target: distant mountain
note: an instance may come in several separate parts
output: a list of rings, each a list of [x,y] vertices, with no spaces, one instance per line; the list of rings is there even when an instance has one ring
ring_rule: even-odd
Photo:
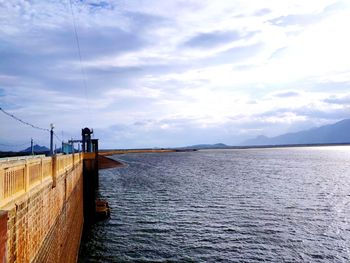
[[[230,147],[222,143],[218,143],[216,144],[201,144],[195,145],[184,147],[182,148],[187,149],[217,149]]]
[[[45,152],[50,151],[47,147],[38,145],[37,144],[33,146],[34,150],[34,152]],[[29,147],[25,149],[20,152],[31,152],[31,147]]]
[[[350,143],[350,119],[346,119],[341,121],[334,124],[322,126],[320,127],[302,131],[293,133],[289,133],[274,137],[259,136],[253,139],[247,140],[240,144],[243,145],[279,145],[302,144],[322,144],[345,143]]]

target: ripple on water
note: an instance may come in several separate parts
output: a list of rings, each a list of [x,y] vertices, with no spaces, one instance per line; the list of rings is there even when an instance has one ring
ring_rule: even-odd
[[[264,150],[227,150],[203,151],[187,153],[135,154],[125,155],[121,158],[130,165],[126,168],[100,171],[100,196],[107,198],[112,209],[112,219],[94,225],[83,241],[79,262],[269,262],[348,262],[350,255],[350,208],[349,203],[350,181],[350,148],[299,148]]]

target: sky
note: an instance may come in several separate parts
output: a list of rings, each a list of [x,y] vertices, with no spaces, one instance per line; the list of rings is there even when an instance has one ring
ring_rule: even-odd
[[[81,127],[94,128],[94,138],[100,138],[100,148],[176,147],[204,143],[223,143],[234,145],[259,135],[273,136],[336,122],[350,117],[350,3],[346,0],[215,0],[125,0],[115,1],[73,0],[56,0],[0,0],[0,107],[12,114],[39,127],[48,128],[53,122],[57,136],[64,140],[80,138]],[[49,133],[28,127],[0,112],[0,150],[17,150],[29,146],[30,138],[40,145],[49,145]]]

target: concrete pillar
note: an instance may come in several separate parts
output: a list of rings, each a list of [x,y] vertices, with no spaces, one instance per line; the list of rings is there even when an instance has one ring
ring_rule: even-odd
[[[52,179],[53,181],[52,188],[56,187],[57,171],[57,157],[56,155],[51,157],[52,159]]]
[[[98,154],[99,150],[98,147],[98,139],[93,139],[91,140],[92,148],[94,149],[92,149],[95,154],[96,152],[95,159],[95,172],[94,176],[95,182],[95,187],[98,188],[99,186],[99,182],[98,165],[99,167],[98,162]]]
[[[7,212],[5,211],[0,210],[0,262],[7,262],[6,257],[7,248],[6,250],[7,239],[7,223],[8,219]]]
[[[91,158],[85,158],[84,156],[83,165],[83,186],[84,192],[83,190],[84,210],[84,222],[88,225],[92,223],[94,219],[95,215],[95,204],[97,184],[96,183],[96,176],[98,176],[98,168],[97,163],[95,157]]]

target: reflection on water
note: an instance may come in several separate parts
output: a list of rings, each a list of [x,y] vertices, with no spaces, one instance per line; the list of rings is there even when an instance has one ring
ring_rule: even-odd
[[[304,148],[241,150],[217,150],[183,153],[135,154],[116,156],[130,165],[126,168],[105,170],[100,172],[100,195],[108,200],[113,212],[110,220],[96,224],[83,242],[80,262],[263,262],[349,262],[350,255],[350,147],[328,147],[324,148]]]

